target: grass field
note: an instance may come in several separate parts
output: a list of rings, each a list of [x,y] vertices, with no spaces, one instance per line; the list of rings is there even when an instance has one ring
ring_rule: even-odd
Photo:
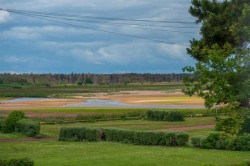
[[[186,118],[186,120],[182,122],[161,122],[157,121],[137,120],[128,120],[124,121],[120,120],[114,121],[94,122],[90,123],[85,123],[65,124],[45,125],[41,125],[41,133],[46,135],[50,137],[58,137],[60,128],[69,126],[74,127],[111,127],[127,129],[138,130],[166,130],[169,128],[181,127],[194,126],[206,125],[215,124],[215,118],[213,117],[205,117],[203,118]],[[207,133],[203,131],[202,135],[206,135],[210,132],[208,131]],[[196,132],[197,135],[201,135],[199,132]]]
[[[19,108],[3,109],[4,108],[0,109],[0,116],[6,116],[12,111],[21,111],[28,115],[26,116],[33,115],[33,117],[67,117],[67,115],[73,115],[70,117],[73,117],[79,115],[87,115],[85,116],[92,115],[112,115],[133,114],[144,114],[146,111],[151,110],[172,111],[176,111],[184,113],[186,115],[205,114],[203,115],[210,114],[216,114],[216,110],[200,109],[185,109],[165,108],[157,108],[153,109],[147,108]]]
[[[0,158],[13,158],[28,157],[34,160],[36,166],[66,166],[95,165],[107,166],[114,165],[118,165],[125,166],[132,165],[136,166],[141,165],[167,165],[200,166],[204,164],[229,165],[243,163],[249,160],[250,152],[238,152],[215,150],[206,150],[187,147],[160,147],[142,146],[105,142],[99,142],[95,143],[87,142],[60,142],[54,141],[52,142],[41,142],[19,143],[1,143],[0,151],[5,153],[0,153]]]
[[[175,165],[200,166],[205,164],[224,165],[240,164],[249,160],[250,152],[238,152],[215,150],[208,150],[192,148],[190,144],[186,147],[174,147],[152,146],[141,146],[108,142],[61,142],[57,141],[37,142],[31,142],[0,142],[0,158],[15,158],[28,157],[35,161],[36,166],[50,165],[57,166],[67,166],[90,165],[100,165],[104,166],[113,165]],[[141,120],[124,120],[94,122],[67,124],[41,125],[41,134],[50,137],[58,138],[60,128],[65,126],[80,127],[112,127],[137,130],[154,130],[167,131],[168,128],[190,126],[195,126],[213,124],[215,123],[215,117],[191,117],[182,122],[165,122]],[[190,135],[190,137],[200,135],[205,136],[214,131],[213,129],[201,129],[197,130],[184,131]],[[16,140],[26,138],[19,134],[0,134],[0,139]]]
[[[71,85],[62,85],[48,86],[50,87],[44,86],[20,85],[0,85],[0,97],[49,97],[47,96],[54,97],[59,97],[64,98],[73,94],[77,94],[81,93],[88,94],[86,93],[107,92],[125,91],[132,90],[153,90],[168,91],[185,88],[183,87],[185,86],[181,83],[147,83],[143,84],[129,84],[125,85],[121,84],[111,85],[89,85],[85,86]]]
[[[10,142],[0,142],[0,159],[28,157],[35,161],[35,166],[61,166],[102,165],[106,166],[115,165],[136,165],[175,165],[200,166],[205,164],[224,165],[230,165],[243,163],[250,160],[250,152],[238,152],[215,150],[208,150],[193,148],[190,143],[185,147],[140,146],[107,142],[67,142],[51,141],[35,142],[25,139],[28,138],[20,134],[4,134],[0,133],[0,139]],[[100,99],[115,100],[113,99],[129,103],[133,101],[144,103],[167,104],[165,103],[176,104],[182,104],[186,102],[197,103],[201,103],[200,99],[196,98],[191,99],[186,96],[171,94],[168,98],[161,93],[179,90],[183,88],[183,84],[179,83],[160,84],[144,84],[112,85],[98,85],[78,86],[74,85],[54,86],[47,87],[43,86],[14,85],[0,86],[0,101],[14,97],[48,97],[71,98],[78,96],[85,98],[99,97],[100,93],[103,93]],[[121,117],[125,115],[129,117],[136,117],[144,115],[150,109],[146,108],[70,108],[48,107],[18,107],[3,107],[3,103],[0,108],[0,116],[5,117],[13,110],[23,111],[28,116],[40,121],[63,121],[74,120],[79,116],[83,118],[90,116],[96,116]],[[69,126],[76,127],[110,127],[135,130],[160,131],[167,131],[173,128],[177,128],[212,125],[215,124],[215,118],[211,116],[207,117],[186,117],[185,121],[181,122],[165,122],[141,120],[98,121],[79,123],[67,123],[48,125],[41,125],[41,136],[46,137],[58,138],[61,127]],[[215,114],[215,110],[199,109],[165,109],[161,108],[152,110],[179,111],[189,116],[199,114],[208,115]],[[215,131],[211,128],[206,128],[202,129],[194,129],[185,131],[190,137],[199,135],[206,136]],[[154,90],[141,94],[136,93],[141,90]],[[125,91],[133,91],[133,94]],[[19,142],[21,138],[25,142]]]

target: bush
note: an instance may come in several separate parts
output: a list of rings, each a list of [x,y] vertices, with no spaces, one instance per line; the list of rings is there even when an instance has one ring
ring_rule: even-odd
[[[238,135],[246,133],[250,133],[250,109],[239,109],[239,110],[232,112],[231,112],[229,116],[220,118],[217,118],[216,129],[218,131],[223,131],[229,134],[234,135]]]
[[[187,144],[189,136],[185,133],[171,132],[149,132],[141,131],[139,132],[135,132],[134,138],[135,144],[144,145],[157,145],[174,146],[182,146]]]
[[[201,147],[205,149],[214,149],[216,148],[216,144],[217,142],[220,138],[220,133],[211,133],[209,136],[204,139],[201,143]]]
[[[102,131],[100,129],[94,128],[76,127],[69,127],[67,128],[61,128],[59,136],[59,141],[92,141],[97,141],[101,140],[101,139],[103,135]]]
[[[20,133],[24,134],[29,137],[33,137],[39,134],[40,132],[40,126],[39,122],[34,121],[29,119],[23,119],[19,120],[16,124],[15,131]]]
[[[233,150],[248,151],[250,151],[250,134],[246,134],[236,137],[234,143],[235,141],[235,145]]]
[[[180,112],[168,111],[170,112],[166,111],[150,111],[152,110],[146,112],[147,117],[149,120],[160,121],[184,121],[184,115]]]
[[[201,148],[202,146],[202,141],[206,138],[202,136],[196,136],[191,138],[191,142],[194,147],[198,147]]]
[[[165,133],[161,132],[149,132],[143,131],[139,131],[134,133],[134,140],[135,144],[142,145],[166,145],[165,137]]]
[[[250,151],[250,134],[245,134],[237,136],[234,136],[223,133],[213,133],[208,136],[209,137],[204,138],[200,137],[194,137],[191,139],[192,143],[195,147],[199,147],[207,149],[220,149],[231,150],[246,151]]]
[[[105,140],[110,141],[126,143],[134,143],[134,131],[130,130],[117,129],[113,128],[107,128],[105,129],[104,130],[105,136]]]
[[[176,142],[178,146],[181,146],[186,145],[189,139],[189,135],[186,133],[176,133]]]
[[[85,131],[86,140],[89,141],[100,141],[103,135],[103,131],[99,130],[101,129],[95,128],[85,128],[84,132]]]
[[[166,121],[184,121],[184,115],[180,112],[169,112],[168,115],[168,120]]]
[[[215,128],[218,131],[224,131],[226,133],[234,135],[235,134],[239,134],[241,132],[242,128],[242,120],[238,119],[236,116],[230,115],[232,116],[222,119],[217,118],[217,122]]]
[[[126,143],[142,145],[157,145],[178,146],[182,146],[187,144],[189,136],[185,133],[171,132],[155,132],[137,131],[120,129],[110,128],[101,129],[95,128],[75,128],[70,127],[72,128],[61,128],[59,138],[60,141],[82,141],[86,140],[87,141],[100,141],[100,140]]]
[[[0,119],[0,131],[2,131],[2,127],[4,123],[4,119]]]
[[[250,133],[250,109],[242,109],[240,114],[243,120],[242,129],[242,133]]]
[[[25,118],[25,116],[23,112],[19,111],[13,111],[15,112],[11,112],[8,116],[6,120],[4,122],[2,127],[2,131],[5,133],[10,133],[15,131],[15,128],[18,121],[24,118]]]
[[[34,161],[33,161],[28,158],[22,158],[20,159],[14,159],[6,160],[0,159],[0,166],[34,166]]]
[[[75,127],[70,127],[66,128],[61,128],[59,136],[59,141],[84,141],[82,140],[86,139],[86,137],[85,128]]]
[[[215,147],[215,149],[228,150],[232,149],[232,146],[231,146],[234,139],[234,137],[230,135],[222,133],[221,133],[218,140],[217,141]]]

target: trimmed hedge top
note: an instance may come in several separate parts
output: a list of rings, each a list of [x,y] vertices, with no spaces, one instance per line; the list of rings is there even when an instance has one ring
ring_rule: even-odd
[[[151,110],[146,112],[146,115],[149,120],[158,121],[172,121],[170,122],[179,121],[184,121],[184,117],[183,113],[174,111],[151,111]]]
[[[163,132],[143,131],[125,130],[121,129],[111,128],[105,128],[99,129],[101,128],[72,127],[68,127],[66,128],[61,128],[59,138],[60,141],[110,141],[117,142],[134,144],[143,145],[153,145],[174,146],[183,146],[187,144],[189,139],[189,135],[185,133],[179,132]]]

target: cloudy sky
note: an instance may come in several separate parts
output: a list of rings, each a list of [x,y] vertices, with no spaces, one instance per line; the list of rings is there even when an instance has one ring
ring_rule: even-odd
[[[43,20],[26,15],[22,15],[10,12],[0,11],[0,73],[10,72],[14,73],[120,73],[130,72],[145,73],[180,73],[183,66],[192,65],[196,62],[186,54],[186,48],[192,38],[199,38],[199,30],[198,25],[192,24],[195,20],[188,12],[191,0],[81,0],[0,0],[0,8],[5,9],[25,10],[25,11],[49,13]],[[55,14],[64,14],[63,18],[71,18],[66,20],[56,19],[57,23],[48,20],[55,20]],[[128,21],[132,20],[149,20],[147,21]],[[169,23],[172,21],[182,23]],[[157,21],[167,21],[165,22],[155,22]],[[116,33],[123,35],[111,34]],[[107,31],[112,33],[102,32]],[[64,22],[64,24],[58,22]]]

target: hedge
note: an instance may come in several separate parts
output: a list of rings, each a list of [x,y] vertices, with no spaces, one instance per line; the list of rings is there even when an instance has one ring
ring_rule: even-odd
[[[17,122],[15,127],[15,131],[20,133],[24,134],[29,137],[33,137],[39,134],[40,132],[40,126],[39,122],[31,120],[32,119],[22,119],[18,121]]]
[[[235,136],[230,135],[222,133],[211,133],[209,136],[205,137],[195,137],[191,138],[191,142],[193,145],[193,146],[206,149],[216,149],[229,150],[246,151],[250,151],[250,134],[246,134]]]
[[[100,141],[100,140],[104,141],[108,141],[126,143],[142,145],[154,145],[175,146],[183,146],[187,144],[188,143],[189,135],[185,133],[177,132],[159,132],[137,131],[129,130],[110,128],[99,129],[97,128],[74,128],[70,127],[72,128],[61,128],[59,138],[60,141]]]
[[[25,116],[23,112],[19,111],[14,111],[10,113],[7,118],[4,122],[2,126],[2,132],[7,133],[11,133],[15,131],[16,123],[20,120],[24,118],[25,118]]]
[[[203,136],[194,136],[196,137],[192,137],[191,140],[192,145],[196,147],[201,148],[202,144],[201,146],[203,140],[206,138]]]
[[[111,128],[105,128],[104,130],[103,128],[105,135],[105,140],[110,141],[116,142],[129,143],[134,143],[134,132],[136,131],[128,130],[119,129]]]
[[[4,119],[0,119],[0,132],[2,129],[2,127],[4,123]]]
[[[0,159],[0,166],[34,166],[34,161],[33,161],[28,158],[23,158],[19,159],[12,159],[8,160],[4,159]]]
[[[167,144],[167,136],[166,138],[167,133],[161,132],[153,132],[137,131],[139,132],[135,132],[134,139],[134,143],[140,145],[166,145],[170,146],[172,144]]]
[[[102,139],[103,137],[103,133],[100,129],[96,128],[77,127],[76,127],[70,127],[66,128],[61,128],[59,136],[59,141],[93,141],[98,141]]]
[[[146,112],[147,119],[155,121],[173,121],[171,122],[176,121],[184,121],[184,117],[183,113],[174,111],[151,111],[151,110]]]

